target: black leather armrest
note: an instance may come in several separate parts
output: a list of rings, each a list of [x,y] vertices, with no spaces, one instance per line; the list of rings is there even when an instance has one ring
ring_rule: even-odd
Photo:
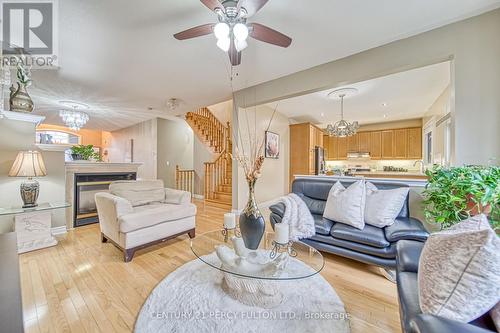
[[[404,218],[400,217],[401,218],[397,218],[393,224],[385,228],[385,233],[386,239],[390,242],[396,242],[401,240],[405,240],[426,241],[429,235],[422,223],[418,219],[409,217]]]
[[[421,314],[414,317],[411,321],[410,325],[411,333],[459,333],[491,333],[492,331],[478,327],[473,325],[452,320],[441,317],[436,316],[427,314]]]
[[[422,249],[423,249],[424,243],[416,241],[401,240],[397,244],[397,256],[396,260],[397,264],[397,272],[413,272],[417,274],[418,270],[419,261]]]
[[[268,208],[272,211],[271,212],[281,217],[283,217],[285,212],[285,204],[282,202],[278,202],[278,203],[272,205]]]

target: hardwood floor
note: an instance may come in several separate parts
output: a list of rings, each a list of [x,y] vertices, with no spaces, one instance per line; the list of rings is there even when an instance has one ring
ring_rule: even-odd
[[[154,247],[137,252],[132,262],[124,264],[121,252],[110,243],[100,243],[100,233],[98,225],[91,225],[71,231],[65,236],[60,238],[58,246],[20,255],[20,265],[25,328],[26,332],[128,332],[133,331],[135,319],[143,303],[153,288],[167,275],[181,265],[195,258],[190,249],[187,235]],[[333,286],[344,303],[347,311],[351,316],[351,332],[400,332],[396,286],[380,275],[376,268],[340,257],[324,253],[326,261],[325,269],[320,273]],[[198,234],[219,228],[222,224],[224,209],[206,206],[198,200],[197,230]],[[267,220],[269,215],[268,211],[263,212]]]

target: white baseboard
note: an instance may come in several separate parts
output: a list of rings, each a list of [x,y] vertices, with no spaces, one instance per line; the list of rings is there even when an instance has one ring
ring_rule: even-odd
[[[58,226],[60,227],[55,227],[51,228],[51,231],[52,235],[60,235],[65,234],[67,233],[67,229],[66,226]]]
[[[193,198],[201,200],[204,200],[204,195],[197,194],[193,194]]]

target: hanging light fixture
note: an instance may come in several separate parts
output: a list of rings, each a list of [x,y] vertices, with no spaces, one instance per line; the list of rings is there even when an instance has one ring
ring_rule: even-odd
[[[88,122],[90,118],[88,114],[78,110],[90,108],[85,104],[76,102],[68,101],[60,101],[59,103],[67,107],[73,108],[73,110],[60,110],[59,114],[65,125],[71,129],[71,130],[78,131]]]
[[[351,136],[357,133],[358,128],[359,130],[359,125],[357,121],[350,123],[344,120],[344,98],[349,97],[357,93],[357,89],[353,88],[344,88],[333,91],[328,94],[328,97],[332,98],[341,99],[341,120],[327,126],[326,131],[329,136],[344,137]]]

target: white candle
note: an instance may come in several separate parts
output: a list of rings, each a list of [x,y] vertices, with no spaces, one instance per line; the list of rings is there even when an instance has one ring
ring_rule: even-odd
[[[285,223],[276,223],[275,226],[275,241],[278,243],[283,244],[287,244],[289,241],[289,225]]]
[[[225,213],[224,216],[224,228],[228,229],[232,229],[236,228],[236,217],[234,213]]]

